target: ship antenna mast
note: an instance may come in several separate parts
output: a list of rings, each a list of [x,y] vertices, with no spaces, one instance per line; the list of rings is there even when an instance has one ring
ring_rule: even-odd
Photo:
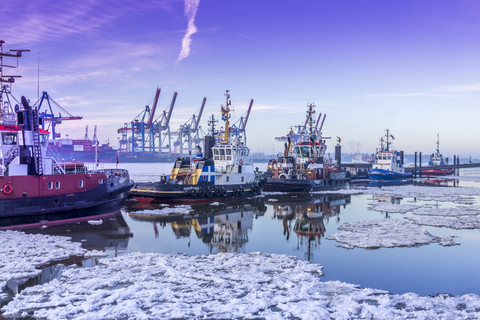
[[[316,113],[314,107],[315,109],[315,105],[312,103],[308,105],[308,108],[307,113],[309,128],[309,134],[311,137],[314,133],[314,129],[313,131],[314,126],[314,122],[313,115]]]
[[[0,120],[4,122],[11,122],[14,124],[15,122],[13,114],[13,110],[8,96],[11,95],[11,85],[15,82],[15,78],[19,78],[22,76],[16,75],[4,75],[4,68],[10,68],[14,69],[18,67],[18,58],[22,56],[22,52],[28,52],[31,50],[20,49],[12,49],[8,51],[4,52],[3,45],[6,41],[0,40]],[[12,65],[6,64],[5,58],[16,58],[16,64]],[[12,96],[12,97],[18,104],[18,101]],[[8,101],[4,101],[4,94],[6,99]]]
[[[439,145],[439,135],[437,132],[437,146],[436,150],[437,156],[440,154]]]
[[[230,97],[229,90],[226,90],[225,96],[226,98],[226,104],[225,108],[226,112],[225,117],[225,131],[223,141],[224,143],[228,144],[230,139],[229,126],[230,112],[230,108],[231,102]]]
[[[211,135],[214,136],[215,134],[215,123],[218,123],[218,119],[217,121],[215,118],[213,113],[208,121],[208,126],[210,127]]]

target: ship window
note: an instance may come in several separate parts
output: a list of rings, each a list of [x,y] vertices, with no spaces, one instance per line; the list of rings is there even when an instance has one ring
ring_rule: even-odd
[[[14,133],[2,133],[2,140],[4,145],[16,145],[17,143],[17,135]]]
[[[241,182],[244,182],[244,177],[242,175],[241,180]]]
[[[226,149],[226,153],[227,155],[231,155],[231,149]]]
[[[79,180],[78,182],[78,186],[79,188],[83,188],[84,186],[84,181],[83,180]]]
[[[227,160],[231,160],[232,157],[231,156],[227,156]]]
[[[214,149],[214,153],[215,155],[219,155],[219,150],[218,149]]]
[[[229,176],[226,177],[226,182],[229,182]]]
[[[52,181],[48,181],[48,189],[53,189],[53,182]]]
[[[60,189],[60,181],[55,181],[55,187],[56,189]]]
[[[225,149],[220,149],[220,155],[225,155]]]
[[[215,160],[219,160],[219,156],[215,156],[214,159]]]

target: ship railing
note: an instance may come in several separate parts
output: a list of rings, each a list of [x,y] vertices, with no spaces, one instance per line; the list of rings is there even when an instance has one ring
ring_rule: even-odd
[[[20,147],[18,145],[13,148],[7,151],[7,153],[2,157],[3,163],[4,161],[3,165],[5,165],[5,166],[11,163],[15,158],[19,151]]]
[[[58,171],[62,174],[66,174],[66,168],[65,163],[60,163],[59,159],[61,159],[60,155],[54,146],[51,146],[47,145],[44,158],[47,157],[51,158],[53,163],[54,169],[54,171]]]

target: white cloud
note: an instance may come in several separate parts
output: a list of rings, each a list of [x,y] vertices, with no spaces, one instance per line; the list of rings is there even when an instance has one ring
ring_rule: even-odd
[[[197,32],[198,30],[194,24],[196,14],[200,0],[185,0],[185,15],[188,19],[188,24],[186,32],[182,40],[182,48],[178,57],[177,62],[178,62],[190,55],[191,36]]]

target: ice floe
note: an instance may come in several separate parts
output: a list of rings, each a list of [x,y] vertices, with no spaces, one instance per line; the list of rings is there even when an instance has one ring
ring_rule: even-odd
[[[420,204],[401,204],[385,202],[372,202],[371,204],[370,202],[368,209],[371,210],[380,212],[395,213],[405,213],[410,212],[419,208],[423,206]]]
[[[142,210],[136,211],[133,213],[131,213],[132,215],[141,216],[151,217],[156,216],[164,216],[174,214],[186,215],[191,213],[193,210],[191,206],[189,205],[177,205],[179,206],[169,207],[165,207],[161,209],[146,210]]]
[[[343,244],[342,247],[349,248],[381,248],[408,247],[424,245],[436,243],[446,246],[458,245],[459,243],[455,241],[453,236],[434,236],[427,231],[423,229],[418,225],[404,220],[394,219],[387,219],[383,220],[374,220],[360,221],[348,223],[344,223],[338,227],[339,232],[328,237],[329,240],[335,240]]]
[[[474,196],[480,195],[480,189],[476,188],[464,188],[442,187],[432,187],[422,186],[407,185],[403,186],[387,186],[379,188],[365,188],[363,193],[377,195],[383,195],[388,194],[408,198],[415,198],[418,200],[446,202],[453,202],[463,204],[469,204],[474,203]]]
[[[54,261],[60,261],[68,258],[72,256],[83,256],[88,251],[81,247],[81,243],[71,242],[69,237],[34,234],[27,234],[17,231],[0,231],[0,293],[3,292],[3,299],[5,296],[5,287],[8,281],[19,279],[27,279],[36,276],[41,273],[40,267],[45,266]],[[93,254],[92,257],[99,254]],[[0,294],[0,299],[2,298],[2,294]]]
[[[88,224],[93,225],[99,225],[103,224],[103,220],[99,219],[101,220],[88,220]]]
[[[65,270],[60,278],[45,284],[25,289],[1,309],[5,317],[30,317],[46,319],[157,319],[203,318],[210,319],[284,319],[288,318],[311,319],[477,319],[480,315],[480,297],[472,294],[455,297],[445,294],[429,297],[411,293],[398,295],[375,289],[361,288],[355,285],[334,281],[321,281],[321,266],[294,257],[283,255],[251,253],[247,254],[215,254],[204,256],[164,255],[156,253],[133,253],[123,256],[101,259],[100,264],[90,268],[73,268]]]
[[[415,209],[413,212],[415,215],[430,216],[443,216],[447,217],[470,216],[475,216],[480,214],[478,206],[466,207],[462,206],[460,207],[424,207]]]
[[[406,219],[416,224],[421,225],[437,227],[442,227],[456,229],[480,229],[480,217],[476,216],[472,217],[468,217],[462,216],[461,217],[449,218],[433,216],[419,216],[417,217],[407,217]]]

